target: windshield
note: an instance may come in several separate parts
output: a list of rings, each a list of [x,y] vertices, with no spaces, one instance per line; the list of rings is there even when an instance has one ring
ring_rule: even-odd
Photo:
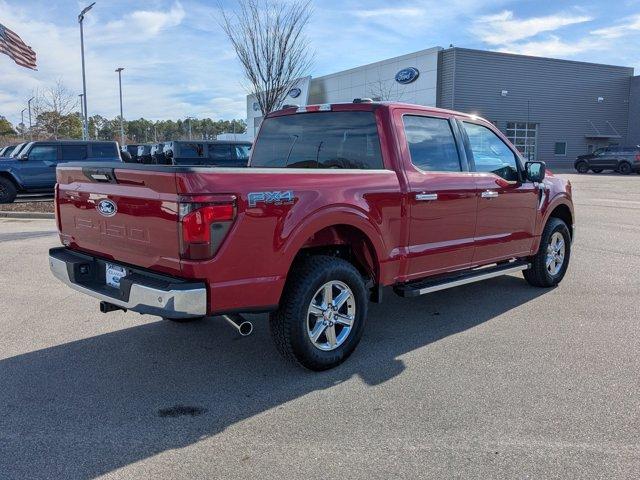
[[[327,112],[299,114],[267,118],[263,123],[250,162],[250,167],[287,168],[335,168],[358,169],[382,169],[383,165],[376,121],[373,112],[359,111]]]

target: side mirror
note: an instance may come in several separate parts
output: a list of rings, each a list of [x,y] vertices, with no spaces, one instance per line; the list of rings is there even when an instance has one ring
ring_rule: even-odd
[[[543,181],[545,177],[546,171],[546,166],[545,162],[526,162],[525,166],[526,176],[527,180],[538,183]]]
[[[28,154],[23,154],[18,157],[18,160],[23,161],[27,161],[29,157],[28,158]]]

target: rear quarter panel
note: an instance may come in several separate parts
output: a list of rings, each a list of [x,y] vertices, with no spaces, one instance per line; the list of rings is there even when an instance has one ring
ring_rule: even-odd
[[[397,174],[390,170],[321,170],[299,169],[223,169],[204,169],[197,174],[177,174],[177,189],[185,195],[191,192],[234,195],[237,200],[237,219],[216,256],[210,261],[182,261],[183,275],[189,278],[206,279],[210,287],[210,304],[212,312],[259,309],[277,305],[291,264],[299,250],[310,237],[327,226],[349,225],[359,229],[368,237],[379,259],[382,281],[394,277],[400,260],[402,227],[402,199]],[[250,207],[248,200],[249,193],[266,191],[293,191],[293,203],[276,204],[260,202]]]

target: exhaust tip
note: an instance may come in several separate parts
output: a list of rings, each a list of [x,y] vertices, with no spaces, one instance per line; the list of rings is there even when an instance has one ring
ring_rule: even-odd
[[[253,326],[251,322],[246,321],[242,323],[241,323],[238,328],[239,332],[242,336],[248,336],[252,333],[253,329]]]

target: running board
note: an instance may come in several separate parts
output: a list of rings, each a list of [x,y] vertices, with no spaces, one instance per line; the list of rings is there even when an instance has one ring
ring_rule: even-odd
[[[491,267],[468,271],[460,274],[418,281],[395,286],[394,289],[395,293],[403,297],[413,297],[484,280],[508,274],[519,272],[530,268],[530,263],[520,261],[516,261]]]

